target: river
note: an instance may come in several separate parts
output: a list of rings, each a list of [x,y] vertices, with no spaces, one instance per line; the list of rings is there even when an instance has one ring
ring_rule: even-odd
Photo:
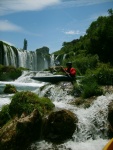
[[[51,143],[49,143],[45,141],[36,142],[31,145],[31,149],[34,150],[101,150],[108,141],[107,134],[107,129],[108,123],[107,121],[108,107],[107,107],[113,98],[113,94],[108,94],[97,97],[95,101],[93,103],[89,108],[82,108],[71,105],[69,103],[74,97],[68,94],[66,90],[61,89],[61,87],[57,85],[53,84],[49,84],[44,82],[39,82],[32,79],[29,77],[35,76],[33,75],[38,76],[49,75],[49,73],[47,72],[42,72],[24,71],[21,77],[14,81],[4,82],[0,81],[0,110],[4,104],[9,104],[11,100],[11,98],[13,94],[5,94],[4,95],[3,90],[6,84],[10,84],[14,85],[17,89],[19,91],[27,91],[29,90],[39,95],[39,96],[43,96],[48,89],[50,89],[49,92],[50,92],[49,97],[52,100],[56,107],[60,108],[64,108],[69,110],[76,114],[78,118],[78,127],[74,134],[73,135],[72,139],[69,140],[64,143],[59,145],[55,145]],[[42,92],[39,88],[43,86],[46,85]]]

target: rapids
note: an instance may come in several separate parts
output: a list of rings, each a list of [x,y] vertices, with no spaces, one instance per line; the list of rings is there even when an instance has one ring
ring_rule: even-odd
[[[19,91],[27,91],[29,90],[39,95],[40,96],[44,96],[44,95],[48,90],[49,92],[49,97],[56,107],[60,108],[64,108],[70,110],[77,115],[78,119],[79,119],[76,131],[73,135],[72,139],[70,139],[64,143],[63,143],[59,145],[55,145],[51,143],[49,143],[43,140],[39,142],[36,142],[31,145],[30,149],[35,150],[102,150],[102,149],[107,142],[108,141],[107,134],[107,128],[108,124],[107,119],[108,109],[107,107],[113,98],[113,94],[108,94],[97,97],[93,103],[90,107],[85,109],[86,108],[77,107],[70,104],[68,103],[71,101],[76,98],[68,94],[66,90],[61,89],[61,87],[57,85],[43,82],[39,82],[32,79],[29,77],[36,76],[50,75],[50,73],[41,71],[40,72],[32,71],[24,71],[21,77],[14,81],[4,82],[0,81],[0,111],[2,107],[2,106],[6,104],[10,104],[11,98],[13,94],[5,94],[4,95],[3,90],[6,84],[10,84],[14,85],[17,89]],[[45,87],[41,91],[40,88],[45,85]],[[65,88],[65,83],[64,86]]]

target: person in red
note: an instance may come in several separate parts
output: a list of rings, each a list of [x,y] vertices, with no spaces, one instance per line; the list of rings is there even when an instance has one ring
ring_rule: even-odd
[[[69,63],[66,63],[67,68],[64,69],[65,73],[68,73],[66,74],[72,77],[75,77],[76,75],[76,69],[72,67],[72,63],[71,62],[67,62]]]

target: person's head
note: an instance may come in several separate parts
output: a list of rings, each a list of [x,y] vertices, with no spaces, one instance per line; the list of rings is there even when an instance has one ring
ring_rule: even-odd
[[[72,67],[72,62],[67,62],[66,65],[68,67]]]

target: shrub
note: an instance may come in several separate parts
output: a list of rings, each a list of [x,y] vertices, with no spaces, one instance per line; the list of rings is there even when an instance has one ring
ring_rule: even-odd
[[[17,91],[14,85],[6,84],[5,88],[4,89],[4,93],[10,93],[8,94],[14,93],[18,92]]]
[[[85,74],[88,68],[89,69],[93,69],[97,66],[98,60],[98,56],[97,55],[91,56],[90,55],[88,56],[80,57],[76,58],[76,59],[74,63],[76,65],[74,65],[77,69],[78,71],[79,69],[79,74]]]
[[[76,96],[74,97],[79,97],[81,94],[82,90],[81,85],[76,83],[75,81],[74,83],[73,90],[72,91],[72,95]]]
[[[97,68],[94,70],[90,70],[88,69],[86,73],[90,76],[94,75],[92,76],[94,76],[96,80],[99,85],[113,85],[113,69],[109,64],[105,64],[101,63],[102,64],[99,63]]]
[[[110,68],[112,67],[108,64],[100,64],[99,68],[98,66],[95,76],[96,74],[97,82],[101,85],[113,85],[113,68]]]
[[[25,91],[27,92],[19,92],[15,94],[12,98],[12,100],[9,107],[10,109],[11,116],[17,115],[19,116],[24,112],[26,114],[30,114],[34,109],[38,109],[39,110],[41,114],[45,114],[45,112],[50,111],[54,106],[54,104],[47,98],[39,98],[37,94],[36,96],[36,94],[29,91]]]
[[[22,71],[22,69],[20,68],[16,68],[12,66],[6,66],[0,65],[0,79],[1,81],[14,80],[18,78],[20,75],[21,77]]]
[[[103,93],[102,89],[101,89],[96,81],[95,77],[93,76],[89,76],[85,77],[82,81],[82,92],[81,96],[84,98],[88,98],[92,96],[96,96],[104,94]]]
[[[11,119],[11,117],[9,113],[9,105],[4,105],[2,108],[1,112],[0,110],[0,127],[2,127],[7,121]]]

